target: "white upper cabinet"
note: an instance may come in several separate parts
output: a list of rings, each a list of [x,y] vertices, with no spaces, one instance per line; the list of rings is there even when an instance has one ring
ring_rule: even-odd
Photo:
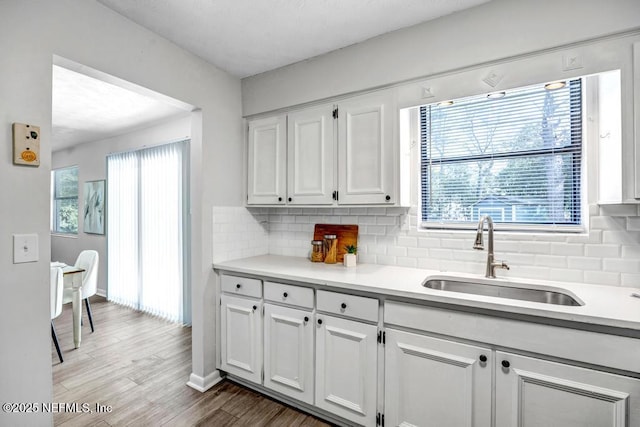
[[[338,138],[339,204],[394,204],[396,200],[394,188],[395,168],[397,157],[394,148],[394,119],[393,98],[391,90],[352,99],[339,104]]]
[[[288,114],[249,121],[248,152],[248,205],[362,205],[396,205],[399,199],[399,159],[396,126],[395,96],[391,89],[344,100],[336,105],[326,105],[293,111]]]
[[[308,109],[288,114],[288,160],[287,203],[297,205],[313,205],[332,204],[335,178],[334,161],[335,148],[333,106],[327,105],[322,107]]]
[[[249,121],[248,150],[248,204],[284,204],[286,195],[286,116],[283,115]]]
[[[634,135],[632,147],[640,147],[640,41],[633,44],[633,86],[634,90],[633,103],[634,129]],[[640,150],[634,148],[633,152],[635,156],[635,165],[634,163],[635,178],[634,193],[635,199],[640,199]]]

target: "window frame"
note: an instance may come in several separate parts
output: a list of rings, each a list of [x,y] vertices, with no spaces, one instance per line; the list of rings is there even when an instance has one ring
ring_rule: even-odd
[[[77,177],[79,174],[79,167],[76,165],[72,165],[51,170],[51,221],[50,228],[51,234],[70,236],[77,236],[79,229],[79,214],[80,210],[79,201],[79,179],[78,179],[76,191],[76,196],[58,197],[57,176],[61,172],[75,169]],[[59,229],[60,219],[59,214],[58,201],[67,201],[69,200],[75,200],[78,212],[77,214],[76,227],[76,231],[65,231]]]
[[[586,167],[587,146],[586,141],[589,125],[587,119],[587,112],[597,108],[597,103],[585,95],[591,89],[589,79],[585,77],[566,78],[567,82],[579,80],[580,108],[576,113],[570,112],[570,120],[580,119],[579,134],[579,143],[575,142],[571,135],[572,144],[562,147],[546,148],[516,152],[453,157],[445,160],[438,159],[437,164],[446,164],[493,159],[500,159],[568,153],[573,155],[573,163],[580,171],[573,189],[573,195],[574,205],[579,206],[579,211],[573,213],[577,223],[534,223],[512,222],[494,222],[494,229],[513,232],[567,233],[572,234],[586,232],[588,225],[587,176],[589,172]],[[430,105],[417,106],[418,139],[420,147],[417,151],[418,173],[418,201],[416,214],[419,231],[441,231],[474,230],[477,226],[477,220],[463,222],[445,221],[427,221],[424,216],[425,190],[423,184],[428,181],[423,175],[429,171],[430,165],[424,162],[425,156],[424,151],[427,144],[426,137],[423,131],[425,127],[422,117],[422,109]]]

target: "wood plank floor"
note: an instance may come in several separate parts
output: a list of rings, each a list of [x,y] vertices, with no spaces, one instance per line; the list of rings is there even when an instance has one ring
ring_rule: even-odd
[[[203,394],[186,386],[191,369],[191,328],[177,326],[158,319],[108,302],[103,298],[95,296],[91,300],[95,330],[92,334],[85,312],[81,348],[73,349],[71,310],[70,304],[66,305],[61,316],[54,321],[65,363],[60,363],[52,343],[54,403],[88,403],[92,413],[61,412],[54,414],[54,426],[266,426],[330,426],[327,423],[226,380]],[[110,412],[96,412],[96,404],[112,406]]]

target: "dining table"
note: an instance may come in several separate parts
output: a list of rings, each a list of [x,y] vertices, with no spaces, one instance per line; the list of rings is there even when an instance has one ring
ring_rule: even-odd
[[[69,265],[59,262],[52,262],[51,267],[61,267],[63,272],[64,284],[64,289],[73,288],[72,299],[73,338],[75,348],[79,348],[81,343],[81,330],[82,308],[82,290],[83,274],[85,269],[71,265]]]

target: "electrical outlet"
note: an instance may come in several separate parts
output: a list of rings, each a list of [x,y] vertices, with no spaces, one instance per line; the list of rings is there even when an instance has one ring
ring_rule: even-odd
[[[13,234],[14,254],[13,264],[31,262],[35,262],[39,261],[38,234]]]
[[[25,165],[38,167],[40,164],[40,127],[27,124],[13,123],[13,162],[17,165]]]

